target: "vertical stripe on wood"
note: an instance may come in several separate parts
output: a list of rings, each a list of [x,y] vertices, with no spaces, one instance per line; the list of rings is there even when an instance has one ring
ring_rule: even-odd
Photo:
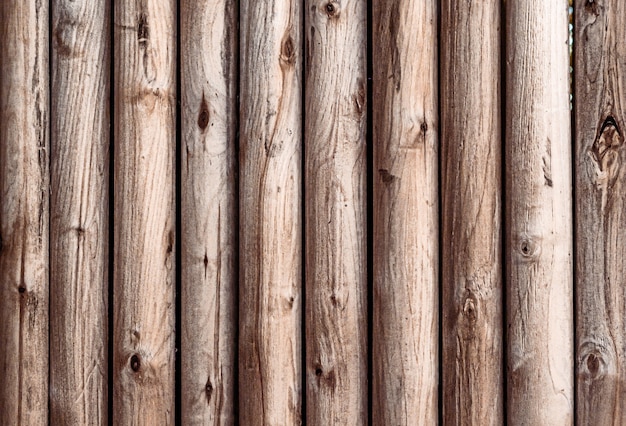
[[[373,339],[373,387],[372,424],[398,425],[436,424],[438,417],[438,249],[438,133],[437,86],[437,6],[436,1],[380,0],[373,3],[373,84],[374,202],[373,209],[374,219],[373,254],[374,258]]]
[[[367,2],[363,0],[327,1],[307,0],[305,6],[306,61],[305,66],[305,165],[306,317],[306,354],[307,424],[364,424],[367,420],[367,362],[366,199],[366,55]]]
[[[114,296],[113,423],[118,424],[174,424],[174,357],[175,237],[174,192],[176,83],[175,79],[176,41],[176,2],[172,0],[122,0],[114,4],[115,135],[114,172]]]
[[[234,410],[236,334],[237,330],[236,305],[237,285],[237,229],[236,130],[237,9],[232,3],[221,0],[183,0],[180,7],[182,127],[181,156],[181,209],[182,242],[181,346],[182,367],[180,384],[182,395],[181,418],[183,424],[202,424],[231,425],[235,423]]]
[[[48,420],[48,306],[49,173],[49,78],[48,53],[49,11],[48,2],[34,0],[0,1],[0,379],[0,422],[9,421],[18,424],[46,424]]]
[[[539,2],[528,0],[506,1],[506,128],[505,132],[506,166],[506,248],[507,298],[506,311],[507,339],[507,419],[510,424],[572,424],[574,410],[573,387],[572,213],[570,114],[568,94],[568,0]]]
[[[624,214],[626,206],[626,189],[624,135],[626,120],[626,4],[619,0],[607,0],[603,2],[575,1],[575,94],[574,98],[576,131],[575,142],[577,279],[577,421],[581,424],[621,425],[626,423],[626,309],[625,303],[626,293],[626,224]]]
[[[302,423],[301,323],[302,285],[302,153],[301,107],[302,95],[301,1],[295,0],[274,0],[268,1],[242,0],[241,4],[240,155],[240,282],[239,386],[240,423],[248,425],[274,424],[295,425]]]
[[[442,353],[443,419],[445,424],[470,425],[499,425],[503,423],[504,394],[502,319],[501,196],[500,19],[500,0],[477,2],[447,0],[442,3],[441,77],[442,203],[442,328],[443,338]]]
[[[109,161],[110,35],[110,5],[109,1],[79,2],[56,0],[52,2],[52,73],[51,126],[50,275],[50,424],[106,424],[108,420],[108,312]]]

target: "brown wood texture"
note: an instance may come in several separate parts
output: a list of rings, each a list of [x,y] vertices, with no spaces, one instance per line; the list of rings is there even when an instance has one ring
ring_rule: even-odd
[[[110,4],[106,0],[78,4],[69,0],[56,0],[51,3],[52,15],[51,139],[50,262],[50,423],[59,425],[90,424],[106,424],[108,420],[108,324],[109,206],[109,161],[110,37]]]
[[[503,423],[503,397],[504,375],[503,367],[501,221],[501,162],[500,47],[500,0],[477,2],[447,0],[442,3],[441,28],[441,75],[442,205],[442,350],[443,424],[468,425],[499,425]]]
[[[175,299],[175,233],[174,194],[176,85],[175,76],[176,46],[176,2],[172,0],[123,0],[116,3],[114,9],[114,97],[115,125],[114,174],[114,261],[113,412],[113,424],[153,425],[174,423]]]
[[[49,213],[49,95],[48,54],[49,10],[48,3],[34,0],[0,2],[0,425],[23,425],[46,424],[48,419],[48,316],[49,276],[48,253]]]
[[[583,425],[595,424],[610,425],[626,424],[626,310],[625,302],[626,294],[626,224],[624,217],[626,202],[626,178],[623,164],[626,160],[624,137],[626,106],[626,4],[618,0],[606,0],[601,2],[577,1],[575,5],[575,124],[576,225],[577,295],[577,366],[576,370],[577,396],[577,423]]]
[[[365,0],[328,1],[308,0],[305,4],[306,57],[305,62],[305,166],[306,316],[306,355],[307,423],[316,425],[329,424],[364,424],[367,420],[368,403],[367,390],[368,371],[367,367],[366,194],[366,13],[367,5]]]
[[[373,265],[374,281],[373,310],[373,383],[372,422],[376,425],[436,424],[438,419],[438,315],[439,262],[438,195],[437,27],[437,6],[436,1],[380,0],[373,3],[372,49],[375,54],[373,64],[374,79],[373,83],[374,205]]]
[[[182,129],[181,154],[181,248],[182,252],[181,317],[181,393],[182,424],[199,424],[232,425],[235,421],[234,405],[237,320],[236,316],[238,233],[236,154],[235,139],[236,135],[237,41],[237,13],[231,2],[220,0],[183,0],[180,5]]]
[[[506,67],[506,128],[505,132],[506,168],[506,250],[507,298],[506,309],[507,343],[507,418],[509,424],[572,424],[574,408],[573,381],[573,329],[571,140],[568,83],[568,1],[538,2],[528,0],[506,1]]]
[[[297,0],[274,0],[266,2],[241,0],[240,135],[240,276],[239,391],[240,423],[248,425],[276,424],[287,425],[301,424],[302,408],[302,205],[302,73],[301,2]]]

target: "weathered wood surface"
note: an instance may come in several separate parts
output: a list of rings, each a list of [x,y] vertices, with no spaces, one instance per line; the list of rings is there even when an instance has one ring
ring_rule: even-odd
[[[438,159],[437,64],[437,6],[436,1],[380,0],[373,3],[372,48],[374,52],[373,110],[374,176],[374,210],[373,263],[374,267],[373,334],[373,383],[372,422],[376,425],[436,424],[438,417],[438,269],[439,232],[438,227]],[[364,291],[364,287],[356,280],[352,291]],[[335,164],[338,169],[353,164],[353,160]],[[335,344],[342,345],[340,331]],[[319,184],[313,191],[326,187]]]
[[[234,424],[235,359],[237,324],[236,314],[238,234],[237,207],[236,152],[235,148],[236,122],[237,13],[232,3],[221,0],[183,0],[180,5],[182,129],[181,154],[181,219],[182,234],[181,355],[182,359],[181,384],[181,417],[183,424],[206,424],[225,425]]]
[[[240,423],[248,425],[294,425],[302,422],[302,319],[302,130],[302,81],[301,2],[297,0],[274,0],[266,2],[243,0],[241,4],[240,133],[240,277],[239,389]]]
[[[368,420],[367,375],[366,189],[366,0],[329,1],[309,0],[305,2],[306,61],[305,66],[305,140],[306,342],[307,423],[314,425],[337,424],[363,424]]]
[[[447,0],[442,3],[441,77],[442,203],[442,329],[443,337],[442,356],[443,416],[444,424],[467,425],[499,425],[503,423],[503,396],[504,376],[503,367],[501,227],[501,123],[500,92],[500,0],[473,2]]]
[[[576,133],[575,137],[577,284],[577,422],[582,425],[594,424],[617,425],[626,424],[626,303],[626,223],[624,219],[626,204],[626,187],[624,137],[626,115],[626,4],[619,0],[606,0],[601,2],[577,1],[575,5],[575,113]]]
[[[114,54],[115,108],[114,193],[114,295],[113,424],[174,424],[174,354],[175,237],[174,192],[176,83],[175,76],[176,44],[176,2],[172,0],[124,0],[115,3]]]
[[[46,424],[48,420],[48,305],[49,161],[49,74],[48,57],[49,7],[47,1],[0,1],[0,424],[14,424],[23,425]]]
[[[568,82],[568,30],[567,1],[539,2],[527,0],[506,1],[506,143],[506,260],[507,288],[506,320],[507,330],[507,419],[509,424],[572,424],[574,411],[573,378],[572,221],[571,151]]]
[[[108,313],[109,161],[110,37],[110,5],[108,1],[76,2],[68,0],[54,0],[51,5],[52,10],[51,139],[50,262],[50,424],[108,424]]]

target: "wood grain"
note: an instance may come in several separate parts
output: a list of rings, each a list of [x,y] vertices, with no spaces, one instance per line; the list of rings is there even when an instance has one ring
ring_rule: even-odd
[[[570,115],[568,93],[568,30],[567,1],[541,2],[526,0],[506,1],[506,159],[506,249],[507,297],[506,311],[507,323],[507,419],[509,424],[572,424],[574,410],[573,387],[572,212]]]
[[[500,58],[500,0],[470,2],[447,0],[442,3],[441,78],[442,204],[442,326],[443,420],[444,424],[467,425],[503,425],[504,394],[502,312],[501,157]]]
[[[233,425],[235,421],[234,403],[236,335],[237,331],[236,300],[238,282],[237,265],[237,237],[238,231],[237,210],[236,135],[237,41],[236,10],[230,2],[219,0],[183,0],[180,5],[182,127],[181,242],[182,257],[181,332],[182,357],[181,388],[182,395],[181,418],[183,424]]]
[[[577,1],[575,5],[575,118],[576,126],[575,149],[576,198],[577,330],[577,423],[583,425],[593,424],[616,425],[626,424],[626,411],[624,404],[626,397],[626,268],[623,260],[626,255],[626,224],[623,219],[626,203],[626,187],[624,137],[626,120],[626,46],[623,42],[626,32],[626,4],[618,0],[607,0],[600,2]]]
[[[436,424],[438,419],[438,272],[439,268],[438,189],[437,32],[437,5],[436,1],[381,0],[373,2],[373,83],[374,205],[373,251],[374,281],[373,320],[373,383],[372,422],[376,425],[399,425]]]
[[[301,125],[302,81],[301,2],[294,0],[274,0],[266,2],[243,0],[241,4],[240,157],[240,283],[239,385],[240,425],[301,425],[302,395],[302,307],[302,134]]]
[[[367,330],[366,187],[366,0],[331,1],[307,0],[305,4],[306,57],[305,72],[305,151],[306,341],[307,423],[314,425],[339,424],[365,424],[367,420]]]
[[[176,2],[172,0],[121,0],[115,4],[114,53],[115,122],[114,183],[114,296],[113,423],[141,425],[174,424],[174,363],[175,227],[174,204],[175,120],[176,85],[175,78],[176,44]]]
[[[48,3],[34,0],[0,2],[0,330],[0,424],[23,425],[46,424],[48,420],[48,322],[49,270],[48,259],[49,207],[49,99],[48,54],[49,10]]]
[[[108,295],[109,177],[110,3],[105,1],[83,2],[56,0],[52,2],[52,57],[51,138],[50,265],[50,424],[108,424]]]

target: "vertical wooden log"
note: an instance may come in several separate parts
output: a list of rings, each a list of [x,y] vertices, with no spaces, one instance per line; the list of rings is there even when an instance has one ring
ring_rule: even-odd
[[[51,160],[50,291],[50,423],[55,424],[106,424],[108,420],[108,362],[107,358],[108,336],[108,219],[109,175],[110,5],[108,1],[79,2],[56,0],[52,3],[52,72],[51,145],[53,154]]]
[[[373,425],[390,425],[437,424],[438,414],[438,200],[437,25],[437,6],[435,1],[379,0],[373,3],[373,23],[374,79],[373,83],[374,173],[374,220],[373,383]],[[365,291],[360,282],[358,291]]]
[[[508,384],[508,424],[571,424],[573,420],[573,347],[572,256],[572,211],[570,117],[568,93],[568,30],[567,1],[538,2],[527,0],[506,1],[506,221],[507,324],[508,338],[507,364]]]
[[[336,424],[363,424],[367,422],[367,369],[366,194],[366,0],[327,1],[306,0],[306,45],[305,160],[306,258],[306,349],[307,423],[315,425]]]
[[[237,195],[235,139],[236,135],[236,75],[237,61],[236,30],[237,8],[230,2],[219,0],[182,0],[181,5],[181,17],[182,155],[182,207],[182,263],[181,328],[182,362],[181,383],[183,424],[234,424],[235,355],[237,326],[236,312],[237,276]]]
[[[48,420],[48,290],[49,186],[49,130],[48,43],[49,17],[48,2],[25,0],[0,2],[0,378],[0,424],[46,424]]]
[[[447,0],[442,3],[441,77],[442,201],[442,219],[443,365],[443,424],[468,425],[503,425],[503,377],[501,223],[501,138],[500,77],[500,0],[477,2]]]
[[[592,424],[617,425],[626,423],[626,309],[625,301],[626,297],[626,223],[623,218],[626,205],[626,188],[624,134],[626,123],[626,46],[623,41],[626,34],[626,4],[618,0],[607,0],[602,2],[577,1],[575,5],[575,77],[576,167],[577,305],[577,422],[582,425]]]
[[[175,121],[176,2],[171,0],[123,0],[115,3],[115,153],[114,284],[114,378],[113,423],[118,424],[153,425],[174,423],[174,295],[175,291],[174,262],[175,228],[174,205]]]
[[[240,191],[240,300],[239,379],[240,423],[246,425],[301,424],[302,375],[301,371],[302,261],[302,175],[301,166],[302,150],[301,111],[302,95],[301,2],[297,0],[275,0],[267,1],[243,0],[241,4],[240,163],[241,170]]]

